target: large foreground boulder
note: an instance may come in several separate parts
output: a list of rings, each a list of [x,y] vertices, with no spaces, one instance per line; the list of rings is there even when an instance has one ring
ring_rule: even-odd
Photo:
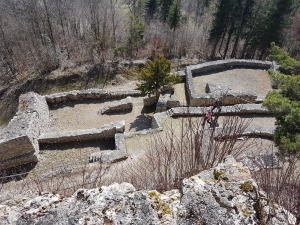
[[[171,224],[190,225],[194,224],[227,225],[259,224],[274,225],[287,225],[296,223],[295,217],[281,206],[266,198],[265,194],[258,190],[257,184],[252,179],[249,170],[229,156],[224,161],[216,167],[189,178],[185,178],[179,182],[179,190],[172,190],[161,194],[156,191],[148,191],[136,190],[130,183],[114,184],[94,189],[81,189],[77,191],[71,197],[63,199],[59,194],[45,194],[22,204],[14,204],[10,201],[0,206],[0,224],[16,224],[20,225],[31,224],[56,225],[71,224],[129,224],[146,225]]]

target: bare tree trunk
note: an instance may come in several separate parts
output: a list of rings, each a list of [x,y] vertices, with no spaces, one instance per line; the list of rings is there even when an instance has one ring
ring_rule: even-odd
[[[235,21],[232,21],[231,26],[229,30],[229,33],[228,34],[226,46],[224,52],[223,59],[227,58],[226,57],[230,42],[232,34],[233,34]]]
[[[113,48],[117,47],[116,46],[116,31],[115,16],[115,4],[113,4],[113,0],[110,0],[111,13],[112,19],[111,17],[112,21],[112,25],[113,37]]]
[[[46,17],[47,26],[49,30],[49,34],[53,47],[54,52],[56,53],[56,44],[54,38],[53,31],[50,19],[48,7],[46,1],[47,0],[43,0],[44,5],[45,9]]]

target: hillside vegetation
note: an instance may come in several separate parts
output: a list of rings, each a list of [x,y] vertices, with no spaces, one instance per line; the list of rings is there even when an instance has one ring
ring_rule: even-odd
[[[204,0],[89,0],[85,1],[75,0],[21,0],[19,1],[0,1],[0,98],[2,96],[0,122],[7,122],[16,109],[16,102],[20,94],[30,90],[45,93],[57,90],[68,90],[74,88],[87,88],[86,83],[93,79],[96,87],[114,78],[117,73],[115,69],[119,61],[125,59],[131,60],[145,58],[152,59],[161,54],[168,58],[177,58],[179,63],[182,57],[206,60],[233,58],[267,59],[270,51],[270,43],[274,42],[285,49],[292,57],[299,59],[299,43],[296,38],[299,33],[299,1],[288,0],[214,0],[210,1]],[[56,81],[48,76],[53,71],[57,71],[61,76],[68,75]],[[88,73],[94,65],[99,65],[94,72]]]

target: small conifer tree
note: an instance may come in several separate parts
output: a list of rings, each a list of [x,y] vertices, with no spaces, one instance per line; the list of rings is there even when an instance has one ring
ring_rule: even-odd
[[[160,92],[166,88],[170,88],[177,83],[181,82],[181,77],[178,75],[169,75],[169,74],[171,70],[171,61],[166,59],[164,56],[158,56],[153,62],[149,62],[142,68],[141,73],[138,78],[138,80],[142,83],[137,83],[137,90],[141,91],[143,95],[155,95],[157,100],[158,100]]]

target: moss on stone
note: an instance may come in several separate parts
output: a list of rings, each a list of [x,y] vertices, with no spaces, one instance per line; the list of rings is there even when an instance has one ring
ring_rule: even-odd
[[[248,217],[250,216],[250,214],[248,210],[246,209],[242,209],[242,212],[243,216]]]
[[[220,181],[221,176],[226,172],[222,171],[214,170],[213,175],[214,175],[214,179]]]
[[[205,179],[202,181],[206,183],[211,182],[215,182],[215,180],[210,178],[206,179]]]
[[[158,211],[159,211],[163,214],[172,214],[172,210],[170,209],[168,205],[161,201],[160,196],[160,194],[156,191],[150,191],[152,192],[148,192],[148,194],[152,200],[153,200],[156,207]],[[162,217],[162,215],[159,215],[159,217]]]
[[[254,190],[252,185],[251,182],[246,182],[240,185],[240,189],[244,191],[245,192],[253,192],[253,190]]]

